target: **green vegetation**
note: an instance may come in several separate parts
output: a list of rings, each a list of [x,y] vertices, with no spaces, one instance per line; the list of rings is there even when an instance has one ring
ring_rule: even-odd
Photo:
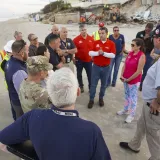
[[[64,1],[63,0],[59,0],[61,1],[52,2],[44,7],[42,10],[44,13],[45,14],[51,12],[61,11],[66,10],[72,8],[70,3],[64,3]]]

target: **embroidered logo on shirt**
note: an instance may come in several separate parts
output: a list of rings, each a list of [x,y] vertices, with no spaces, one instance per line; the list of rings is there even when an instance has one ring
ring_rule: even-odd
[[[109,47],[104,47],[107,49],[109,49]]]
[[[81,41],[79,41],[79,44],[84,43]]]
[[[157,34],[159,34],[159,29],[158,29],[154,32]]]
[[[97,43],[96,47],[100,47],[99,43],[98,45]]]
[[[89,42],[92,42],[90,39]]]
[[[67,46],[70,47],[72,45],[69,43],[67,43]]]
[[[143,34],[141,34],[140,37],[143,37]]]
[[[118,39],[121,41],[122,41],[122,38]]]

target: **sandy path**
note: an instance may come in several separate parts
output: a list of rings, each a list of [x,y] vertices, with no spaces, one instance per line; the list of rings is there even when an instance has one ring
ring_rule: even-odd
[[[138,154],[134,154],[130,152],[126,152],[119,147],[118,144],[121,140],[126,140],[126,141],[130,140],[133,136],[136,128],[136,123],[139,116],[140,116],[142,105],[141,93],[139,93],[139,99],[138,103],[136,119],[130,124],[125,124],[124,121],[125,117],[119,117],[114,113],[123,107],[123,85],[119,80],[116,88],[111,88],[107,89],[105,98],[105,107],[100,109],[96,103],[95,107],[91,110],[87,110],[87,105],[89,97],[87,86],[87,80],[85,72],[83,78],[84,76],[85,92],[77,100],[76,106],[80,113],[80,116],[84,118],[92,121],[96,123],[101,129],[103,133],[104,137],[112,156],[112,160],[145,160],[149,158],[149,153],[145,140],[142,144],[141,152]],[[26,41],[28,33],[35,33],[39,37],[39,41],[43,42],[45,37],[50,31],[52,25],[48,25],[31,22],[26,22],[19,20],[6,22],[4,23],[0,23],[0,48],[9,40],[13,39],[13,34],[16,29],[22,32]],[[10,110],[10,105],[9,105],[7,92],[3,84],[3,77],[0,73],[0,104],[0,130],[12,122]],[[136,33],[142,29],[142,27],[132,26],[129,28],[125,26],[120,26],[120,30],[125,36],[127,44],[127,49],[129,49],[131,40],[135,37]],[[75,24],[71,25],[67,25],[69,32],[69,37],[73,38],[74,37],[79,34],[78,31],[78,26]],[[0,160],[14,160],[18,159],[8,154],[2,153],[0,150]],[[89,34],[90,34],[97,29],[97,26],[88,26],[88,30]],[[97,88],[97,94],[94,102],[98,101],[98,97],[99,85]],[[111,33],[113,26],[109,26],[108,28]]]

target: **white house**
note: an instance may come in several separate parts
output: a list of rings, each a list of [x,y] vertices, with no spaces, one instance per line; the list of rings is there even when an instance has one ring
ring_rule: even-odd
[[[128,1],[129,0],[64,0],[65,3],[71,3],[72,7],[79,7],[77,6],[82,7],[87,7],[93,5],[108,4],[116,4],[117,3],[122,4]]]

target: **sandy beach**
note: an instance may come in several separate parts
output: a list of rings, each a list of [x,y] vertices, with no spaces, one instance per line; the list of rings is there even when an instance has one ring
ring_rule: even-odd
[[[133,137],[136,130],[136,124],[141,112],[143,102],[142,97],[139,91],[139,98],[137,108],[137,113],[134,121],[130,124],[124,124],[125,116],[120,117],[116,115],[116,112],[122,108],[123,108],[124,98],[123,88],[123,84],[118,80],[116,88],[107,88],[106,93],[104,100],[105,100],[105,107],[99,109],[98,103],[99,84],[97,90],[95,101],[96,102],[94,108],[90,110],[87,109],[88,100],[89,100],[88,86],[87,79],[85,71],[84,70],[83,76],[85,87],[85,91],[77,100],[76,106],[82,118],[95,122],[101,129],[107,145],[110,151],[113,160],[144,160],[148,159],[150,155],[147,147],[146,140],[142,141],[141,152],[137,154],[130,153],[132,152],[127,152],[119,147],[119,141],[129,141]],[[5,22],[0,22],[0,48],[2,49],[8,40],[14,39],[13,35],[16,30],[23,32],[23,37],[28,43],[27,37],[29,33],[35,33],[39,38],[39,42],[44,42],[44,38],[49,34],[52,26],[51,25],[32,22],[28,22],[27,20],[17,19],[19,20],[12,20]],[[8,94],[3,82],[3,75],[0,73],[0,107],[0,130],[6,126],[13,122],[11,115],[10,106],[8,98]],[[115,24],[118,25],[122,34],[124,34],[126,41],[126,49],[129,50],[130,46],[131,40],[135,38],[137,32],[143,30],[144,26],[137,25],[119,24]],[[79,34],[78,28],[78,24],[71,24],[69,25],[65,25],[68,29],[69,33],[69,38],[73,38]],[[18,158],[6,153],[0,152],[0,160],[18,160]],[[91,25],[87,27],[88,29],[88,33],[91,34],[99,28],[95,25]],[[110,33],[112,33],[112,28],[116,25],[111,25],[106,27],[108,28]],[[60,27],[64,25],[57,25]],[[122,62],[121,68],[123,64]]]

